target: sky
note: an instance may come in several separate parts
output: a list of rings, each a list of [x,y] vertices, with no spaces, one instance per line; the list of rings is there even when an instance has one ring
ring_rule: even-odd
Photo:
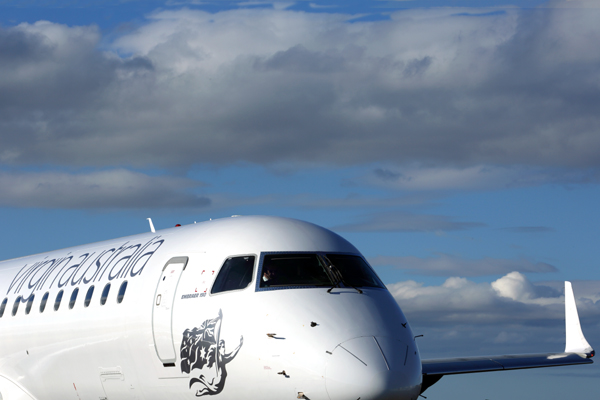
[[[0,0],[0,222],[0,260],[144,232],[151,216],[157,229],[235,215],[267,214],[307,220],[335,231],[353,243],[370,261],[406,314],[418,338],[422,358],[562,351],[564,344],[563,280],[572,280],[584,332],[592,346],[600,347],[600,272],[598,260],[600,176],[600,11],[594,1],[474,0],[236,2],[232,1],[151,1]],[[600,365],[445,377],[424,394],[430,399],[562,399],[571,397],[575,386],[580,400],[596,399]]]

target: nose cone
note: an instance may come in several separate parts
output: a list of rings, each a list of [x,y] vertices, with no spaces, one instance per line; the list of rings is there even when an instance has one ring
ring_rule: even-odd
[[[329,357],[326,368],[326,388],[331,400],[404,400],[412,400],[418,398],[422,379],[420,358],[413,343],[406,343],[393,338],[366,336],[352,339],[344,342],[337,346]]]

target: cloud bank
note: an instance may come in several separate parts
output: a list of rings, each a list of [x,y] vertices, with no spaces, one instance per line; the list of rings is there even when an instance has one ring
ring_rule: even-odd
[[[424,338],[420,339],[419,345],[425,358],[462,355],[496,354],[500,351],[511,353],[524,353],[562,351],[564,347],[564,285],[561,281],[545,284],[533,283],[524,275],[518,272],[511,272],[493,282],[477,283],[461,277],[448,278],[441,286],[427,286],[412,280],[386,285],[405,313],[416,334],[425,334]],[[575,283],[574,290],[584,333],[588,339],[595,337],[600,333],[600,295],[597,282]]]
[[[478,222],[468,222],[456,221],[451,217],[441,215],[421,214],[394,211],[390,212],[378,213],[366,216],[359,222],[339,225],[331,229],[342,232],[426,232],[441,233],[449,231],[458,231],[482,227],[486,225]]]
[[[199,163],[227,164],[241,160],[264,164],[280,162],[348,165],[384,161],[393,163],[461,167],[524,165],[585,170],[598,168],[600,86],[600,55],[590,50],[600,41],[597,9],[552,8],[523,11],[510,8],[478,16],[475,9],[408,10],[394,13],[390,21],[348,23],[349,15],[317,14],[271,9],[240,9],[211,14],[194,10],[164,11],[151,15],[145,24],[106,45],[96,27],[70,27],[45,21],[0,29],[0,163],[11,165],[41,164],[102,167],[109,165],[132,166],[187,167]],[[466,180],[477,171],[466,169]],[[425,176],[412,182],[426,182]]]
[[[534,262],[524,259],[512,260],[514,259],[498,259],[494,258],[472,259],[467,259],[453,255],[441,253],[436,253],[434,257],[422,258],[412,256],[398,257],[379,256],[369,260],[372,265],[379,266],[392,266],[396,268],[406,270],[414,274],[440,276],[459,276],[463,277],[484,276],[506,274],[510,272],[535,273],[543,273],[558,272],[557,268],[549,264],[541,262]]]
[[[198,209],[212,204],[209,198],[193,194],[190,190],[203,185],[199,182],[187,179],[161,176],[152,176],[123,169],[115,169],[104,171],[78,174],[54,172],[20,173],[12,173],[0,172],[0,207],[64,208],[83,209],[94,208],[109,209],[113,208],[124,209],[155,208],[155,207],[170,208],[179,207]]]

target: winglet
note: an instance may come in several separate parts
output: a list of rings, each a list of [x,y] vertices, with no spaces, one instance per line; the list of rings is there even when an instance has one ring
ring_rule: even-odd
[[[594,351],[585,338],[582,331],[576,305],[571,282],[565,280],[565,313],[566,335],[566,340],[565,353],[584,353],[588,355],[588,357],[593,357]]]

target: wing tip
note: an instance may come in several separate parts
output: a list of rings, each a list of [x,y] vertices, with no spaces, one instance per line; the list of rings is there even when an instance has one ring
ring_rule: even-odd
[[[565,318],[566,336],[565,353],[584,353],[588,359],[595,355],[595,351],[587,341],[582,331],[571,281],[565,281]]]

